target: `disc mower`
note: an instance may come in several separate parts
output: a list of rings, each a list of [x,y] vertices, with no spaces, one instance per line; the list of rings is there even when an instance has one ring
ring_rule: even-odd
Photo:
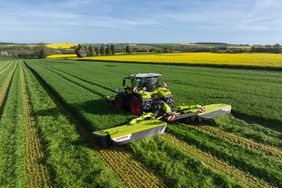
[[[145,137],[163,133],[166,129],[167,123],[178,121],[190,122],[208,120],[227,113],[231,113],[231,106],[226,104],[195,105],[190,105],[174,106],[173,100],[173,96],[166,83],[159,85],[159,79],[162,74],[150,73],[140,73],[136,74],[133,74],[123,79],[122,83],[124,90],[122,91],[116,90],[117,94],[113,97],[107,97],[107,100],[113,103],[117,108],[131,111],[133,115],[138,116],[124,125],[108,129],[98,131],[94,131],[94,135],[99,144],[103,146],[108,146],[112,144],[124,144]]]

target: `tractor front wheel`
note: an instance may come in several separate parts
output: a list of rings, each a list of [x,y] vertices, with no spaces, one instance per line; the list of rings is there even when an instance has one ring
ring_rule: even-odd
[[[142,102],[140,98],[136,96],[133,96],[130,101],[130,109],[133,114],[139,117],[140,116],[142,115]]]
[[[115,98],[115,106],[120,109],[125,109],[125,111],[127,107],[126,100],[126,94],[123,92],[119,93],[118,93]]]

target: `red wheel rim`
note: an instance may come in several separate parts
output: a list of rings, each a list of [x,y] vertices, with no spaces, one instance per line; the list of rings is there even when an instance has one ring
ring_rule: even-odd
[[[122,106],[122,102],[118,99],[116,99],[115,104],[116,107],[120,109]]]
[[[137,101],[132,101],[131,104],[131,110],[134,115],[139,116],[141,115],[141,112],[139,104]]]

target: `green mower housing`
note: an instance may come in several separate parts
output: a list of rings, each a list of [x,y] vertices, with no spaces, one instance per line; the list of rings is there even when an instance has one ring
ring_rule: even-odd
[[[128,143],[138,139],[163,133],[165,131],[167,124],[166,122],[156,119],[154,115],[151,113],[147,113],[145,114],[132,120],[128,123],[127,124],[103,130],[97,131],[93,133],[96,140],[99,145],[104,146],[116,145],[120,145]]]

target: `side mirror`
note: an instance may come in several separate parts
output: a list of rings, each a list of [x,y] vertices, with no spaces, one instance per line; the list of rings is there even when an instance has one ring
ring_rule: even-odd
[[[115,92],[118,93],[119,91],[119,89],[117,88],[115,88]]]
[[[122,83],[123,86],[125,86],[126,80],[124,79]]]

